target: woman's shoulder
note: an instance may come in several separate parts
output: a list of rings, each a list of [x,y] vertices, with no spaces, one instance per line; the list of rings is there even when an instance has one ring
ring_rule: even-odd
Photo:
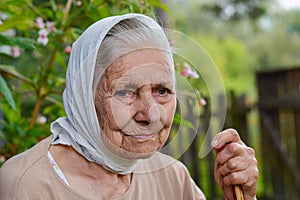
[[[21,168],[25,168],[29,167],[33,164],[43,156],[46,155],[48,149],[50,145],[52,136],[50,136],[39,142],[31,148],[23,152],[12,157],[5,162],[1,168],[1,172],[3,170],[11,170],[15,171],[17,169]]]
[[[0,169],[0,196],[4,195],[4,193],[13,193],[17,192],[19,186],[23,182],[27,180],[30,181],[34,181],[34,176],[38,176],[38,171],[36,170],[40,168],[35,166],[42,164],[48,149],[51,142],[51,137],[48,137],[29,149],[24,152],[14,156],[5,162]]]

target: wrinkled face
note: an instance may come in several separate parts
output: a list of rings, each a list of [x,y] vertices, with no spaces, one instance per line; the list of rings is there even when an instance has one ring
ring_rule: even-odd
[[[163,51],[155,49],[139,49],[126,54],[115,61],[107,68],[98,85],[95,97],[95,105],[101,130],[103,140],[109,150],[122,157],[130,159],[147,158],[162,147],[168,137],[174,114],[176,105],[175,86],[175,81],[173,77],[169,55]]]

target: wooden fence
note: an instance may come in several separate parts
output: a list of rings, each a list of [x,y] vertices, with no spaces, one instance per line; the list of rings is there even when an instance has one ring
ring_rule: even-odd
[[[265,190],[264,199],[292,200],[300,199],[300,68],[295,69],[268,72],[260,72],[256,74],[259,97],[259,103],[258,101],[261,129],[261,144],[263,159],[263,171]]]
[[[258,199],[265,200],[296,200],[300,199],[300,69],[292,69],[292,70],[269,72],[260,72],[256,74],[259,98],[258,103],[248,104],[245,95],[236,96],[232,91],[227,96],[227,109],[226,120],[223,128],[232,127],[238,130],[244,142],[248,145],[256,148],[256,154],[259,159],[260,177],[260,191],[258,195]],[[218,119],[221,113],[212,113],[208,105],[202,108],[202,113],[200,119],[200,126],[196,135],[191,145],[180,158],[180,159],[188,168],[195,182],[202,188],[206,195],[208,200],[222,199],[220,190],[216,184],[213,176],[215,154],[211,151],[205,158],[199,159],[198,154],[200,147],[199,142],[201,143],[203,139],[201,134],[206,131],[211,119]],[[259,114],[254,117],[259,119],[260,124],[255,124],[257,132],[250,136],[249,114],[253,112]],[[189,101],[187,102],[192,109],[195,102]],[[192,117],[194,112],[191,108],[188,113]],[[220,97],[220,104],[224,103],[224,97]],[[260,144],[254,144],[253,137],[260,137],[254,140]],[[213,137],[213,133],[208,133],[209,137]]]

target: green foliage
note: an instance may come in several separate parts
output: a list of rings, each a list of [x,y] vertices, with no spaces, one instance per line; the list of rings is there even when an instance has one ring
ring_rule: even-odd
[[[233,90],[239,92],[245,91],[250,89],[249,84],[252,80],[252,76],[246,76],[244,75],[252,73],[254,69],[253,64],[253,60],[246,47],[241,40],[233,37],[228,37],[220,38],[216,36],[207,34],[202,34],[198,33],[191,36],[193,38],[206,49],[208,53],[217,66],[219,71],[222,75],[225,86],[227,90]]]
[[[12,111],[6,104],[2,105],[2,111],[5,115],[5,119],[0,121],[1,127],[0,136],[0,140],[3,140],[5,142],[5,146],[0,149],[0,154],[8,158],[18,153],[20,153],[37,143],[41,139],[46,137],[48,134],[49,124],[36,124],[33,128],[29,129],[29,122],[26,118],[22,116],[20,107],[20,103],[19,101],[18,106],[16,111]]]
[[[207,50],[216,64],[224,80],[224,84],[228,90],[232,89],[239,93],[245,92],[249,93],[250,98],[254,101],[256,97],[255,84],[255,70],[267,70],[277,68],[281,68],[299,66],[300,60],[299,52],[300,44],[299,20],[300,14],[299,10],[291,10],[287,11],[270,9],[266,8],[275,8],[275,1],[269,0],[260,2],[256,1],[254,3],[267,9],[265,13],[258,18],[252,18],[245,14],[238,20],[224,20],[212,11],[208,10],[204,11],[205,3],[191,0],[187,2],[179,1],[170,5],[173,11],[170,18],[176,29],[183,31],[194,39]],[[233,1],[223,1],[224,5]],[[243,1],[247,4],[251,1]],[[236,4],[241,1],[234,1]]]
[[[176,113],[174,116],[174,123],[180,125],[182,125],[189,128],[195,129],[194,125],[189,121],[188,120],[184,120],[181,115]]]
[[[240,20],[247,17],[255,20],[259,18],[266,13],[267,8],[265,2],[270,1],[268,0],[258,0],[260,1],[254,0],[229,0],[225,1],[216,1],[213,3],[206,3],[201,9],[205,12],[209,12],[213,13],[217,16],[225,20]]]
[[[11,92],[2,76],[0,76],[0,92],[4,97],[9,105],[13,110],[16,110],[16,107],[14,99],[13,100]]]
[[[40,140],[46,137],[50,134],[50,123],[58,117],[64,115],[64,110],[61,100],[61,96],[65,81],[65,75],[69,54],[67,47],[70,48],[72,44],[89,25],[105,17],[132,12],[143,13],[149,15],[153,15],[153,7],[159,7],[167,10],[165,5],[161,4],[159,0],[144,1],[138,0],[127,0],[123,1],[111,0],[96,0],[92,1],[88,0],[77,1],[73,0],[62,1],[46,0],[21,0],[17,1],[9,0],[0,1],[0,71],[2,76],[0,76],[1,110],[3,113],[3,117],[0,122],[0,143],[5,145],[0,146],[0,156],[2,161],[30,147]]]
[[[298,30],[300,13],[298,9],[285,12],[276,14],[270,16],[265,20],[268,22],[268,26],[264,27],[260,32],[256,34],[255,38],[251,39],[249,45],[250,51],[252,51],[257,59],[258,65],[258,69],[262,70],[266,70],[280,68],[291,68],[289,67],[299,66],[300,60],[299,52],[300,46],[300,30]]]

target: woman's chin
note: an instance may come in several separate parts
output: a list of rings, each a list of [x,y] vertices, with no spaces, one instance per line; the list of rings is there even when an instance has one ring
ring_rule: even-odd
[[[141,159],[145,159],[151,157],[160,147],[159,140],[156,136],[150,139],[141,139],[135,138],[131,136],[126,136],[123,138],[124,143],[123,143],[119,146],[118,146],[114,144],[109,140],[105,137],[104,143],[105,145],[108,149],[110,151],[114,154],[124,159],[133,160]]]
[[[133,136],[124,136],[122,145],[119,148],[119,150],[121,157],[129,159],[143,159],[151,157],[156,151],[160,149],[161,143],[160,145],[159,134],[156,134],[149,138],[144,138]]]
[[[137,152],[132,152],[122,149],[122,151],[120,153],[121,157],[124,158],[131,160],[146,159],[152,156],[156,151],[157,150],[154,150],[150,152],[141,152],[135,153]]]

